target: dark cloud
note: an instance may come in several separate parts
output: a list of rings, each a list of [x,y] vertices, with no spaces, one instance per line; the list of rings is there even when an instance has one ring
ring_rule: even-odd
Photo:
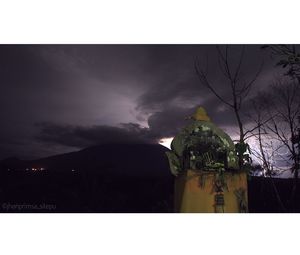
[[[160,138],[173,136],[186,122],[185,117],[192,114],[196,106],[203,105],[215,123],[230,130],[236,126],[233,113],[206,89],[200,85],[194,69],[194,62],[197,56],[203,66],[207,65],[209,78],[220,94],[226,98],[230,98],[230,92],[227,88],[226,80],[218,68],[215,46],[211,45],[1,45],[0,50],[0,115],[2,119],[0,130],[0,159],[10,155],[39,157],[72,150],[97,143],[124,142],[157,142]],[[279,70],[273,67],[276,61],[271,59],[268,53],[262,51],[259,45],[246,46],[245,60],[242,67],[245,79],[252,78],[263,58],[265,62],[264,69],[258,80],[254,92],[267,86]],[[233,68],[240,54],[241,46],[230,46]]]
[[[216,47],[213,45],[195,45],[181,46],[175,45],[173,46],[156,46],[156,48],[150,48],[151,54],[151,61],[156,64],[150,68],[149,73],[154,72],[155,74],[145,93],[140,96],[138,100],[138,108],[144,111],[156,110],[166,106],[174,106],[189,107],[201,104],[205,104],[207,100],[212,98],[219,105],[218,99],[212,96],[208,90],[204,89],[199,82],[194,66],[196,58],[202,67],[207,70],[207,75],[209,80],[214,86],[220,95],[226,99],[230,100],[231,93],[228,87],[228,82],[219,67]],[[242,75],[246,81],[253,78],[259,67],[265,57],[262,51],[257,44],[252,46],[246,46],[244,57],[244,61],[242,65]],[[231,68],[234,69],[238,63],[242,48],[242,46],[235,45],[230,47],[230,57]],[[265,67],[265,71],[270,70],[270,62],[268,58]],[[258,83],[262,83],[263,75],[258,78]]]
[[[97,125],[91,126],[81,126],[63,125],[51,123],[39,123],[35,125],[39,130],[39,134],[35,137],[39,142],[54,146],[58,145],[76,148],[83,148],[95,145],[104,144],[138,143],[146,143],[150,144],[157,143],[164,137],[174,137],[179,130],[190,122],[189,118],[195,110],[195,108],[178,108],[169,108],[159,112],[154,113],[148,117],[148,127],[143,127],[136,123],[123,123],[118,126]],[[226,110],[222,110],[223,119],[219,118],[217,122],[221,125],[224,124],[231,126],[236,122],[234,118],[229,118],[225,115],[229,113],[229,109]],[[208,111],[213,120],[215,116],[220,116],[219,112],[215,111]]]
[[[48,123],[40,123],[36,125],[40,128],[40,132],[36,137],[39,141],[50,144],[58,144],[71,147],[80,148],[101,144],[108,144],[135,143],[157,143],[157,139],[152,135],[148,128],[142,128],[139,124],[131,123],[123,124],[119,127],[105,126],[107,125],[85,127],[81,126],[61,125],[54,124]]]

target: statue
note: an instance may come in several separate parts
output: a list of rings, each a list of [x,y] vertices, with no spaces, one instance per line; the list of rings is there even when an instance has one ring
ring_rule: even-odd
[[[168,158],[171,172],[176,176],[175,185],[175,211],[182,212],[244,212],[248,210],[245,209],[247,190],[247,177],[246,172],[239,170],[238,157],[234,143],[228,135],[211,121],[203,107],[199,107],[191,117],[192,123],[183,128],[174,138],[171,144],[171,151],[166,153]],[[236,207],[232,203],[233,196],[236,201]],[[199,181],[194,181],[197,176]],[[234,190],[229,191],[229,187]]]

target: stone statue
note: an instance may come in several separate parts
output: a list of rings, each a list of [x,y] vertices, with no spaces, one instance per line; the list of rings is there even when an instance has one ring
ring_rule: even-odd
[[[222,130],[212,123],[205,110],[203,107],[199,107],[191,117],[193,121],[191,124],[182,129],[180,133],[175,136],[171,144],[171,151],[167,153],[171,171],[176,176],[185,169],[192,169],[194,170],[199,169],[203,170],[230,169],[238,169],[238,159],[235,151],[235,147],[230,137]]]
[[[174,138],[171,144],[171,151],[166,152],[169,162],[171,172],[176,176],[175,181],[175,212],[213,212],[217,213],[224,212],[247,212],[248,208],[247,189],[247,175],[246,171],[239,169],[238,159],[236,147],[230,137],[222,130],[212,123],[203,107],[199,107],[191,117],[192,122],[182,129]]]

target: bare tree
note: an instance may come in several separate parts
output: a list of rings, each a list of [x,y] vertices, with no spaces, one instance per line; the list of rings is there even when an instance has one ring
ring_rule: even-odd
[[[276,160],[279,158],[285,160],[288,164],[288,160],[281,155],[280,151],[284,145],[281,143],[275,142],[274,144],[274,139],[270,133],[266,129],[266,124],[272,119],[265,114],[268,107],[268,96],[264,93],[260,93],[252,102],[252,112],[251,117],[252,121],[256,124],[257,130],[253,134],[257,144],[258,144],[257,148],[252,149],[252,154],[260,163],[262,167],[264,177],[268,177],[270,180],[278,203],[280,207],[283,212],[287,212],[286,206],[284,204],[282,200],[279,192],[274,181],[273,176],[278,175],[287,170],[283,169],[276,164]]]
[[[291,163],[291,170],[293,174],[294,180],[292,192],[291,197],[291,201],[294,201],[297,187],[297,180],[299,176],[299,152],[297,148],[295,141],[297,139],[298,133],[299,128],[298,117],[300,113],[300,102],[299,87],[297,83],[285,84],[280,80],[272,86],[271,105],[269,112],[271,119],[266,125],[267,129],[275,135],[277,140],[283,144],[288,151],[289,155],[289,159]]]
[[[279,61],[275,64],[287,70],[285,76],[291,78],[293,82],[286,84],[280,84],[286,86],[291,86],[291,88],[285,88],[277,89],[277,92],[282,93],[281,100],[279,101],[281,105],[285,105],[285,112],[281,110],[278,114],[277,119],[273,118],[273,133],[277,134],[279,140],[283,141],[290,154],[290,159],[294,161],[291,169],[294,175],[294,182],[292,192],[292,197],[291,201],[295,200],[295,196],[297,187],[297,181],[300,169],[300,164],[299,166],[300,158],[300,114],[296,107],[298,107],[297,100],[300,101],[299,97],[296,99],[295,91],[299,96],[300,76],[300,54],[296,46],[292,45],[265,45],[261,48],[265,49],[269,49],[271,53],[271,56],[275,56]],[[279,117],[286,125],[288,133],[281,131],[276,122]]]
[[[248,145],[246,142],[247,136],[254,130],[245,130],[244,124],[242,120],[241,114],[241,110],[243,103],[247,98],[254,84],[258,77],[261,72],[263,64],[262,63],[253,77],[247,81],[242,73],[242,67],[244,59],[245,52],[245,48],[246,47],[242,46],[239,58],[237,64],[234,68],[232,67],[233,63],[229,53],[229,47],[227,46],[223,49],[218,46],[216,48],[217,52],[219,68],[223,74],[225,78],[227,88],[223,89],[229,89],[231,93],[231,98],[228,100],[221,94],[217,91],[216,86],[209,81],[208,76],[207,63],[206,69],[202,68],[198,59],[195,62],[195,68],[199,79],[201,84],[207,88],[223,103],[232,109],[235,115],[239,131],[239,142],[236,144],[239,161],[239,168],[242,169],[245,160],[244,155],[247,149]]]
[[[295,141],[299,140],[299,131],[300,127],[298,119],[300,112],[300,93],[298,83],[285,79],[277,79],[277,81],[269,87],[268,91],[257,96],[252,108],[255,111],[252,115],[252,119],[258,126],[256,137],[259,147],[258,151],[255,155],[262,163],[263,168],[266,172],[266,176],[271,177],[272,171],[279,172],[286,170],[291,170],[294,179],[289,205],[292,209],[297,189],[297,184],[299,176],[299,146]],[[285,166],[283,170],[279,165],[279,162]],[[285,154],[281,152],[285,150]]]

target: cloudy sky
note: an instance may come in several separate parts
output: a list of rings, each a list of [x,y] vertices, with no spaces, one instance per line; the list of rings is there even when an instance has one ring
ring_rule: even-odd
[[[234,136],[235,119],[230,110],[226,107],[207,90],[201,86],[194,68],[194,62],[197,57],[205,67],[207,62],[209,79],[223,96],[228,96],[226,80],[218,68],[216,49],[214,45],[18,45],[0,45],[0,114],[1,118],[0,135],[0,159],[13,156],[24,158],[34,158],[72,151],[97,144],[106,143],[134,142],[157,143],[162,139],[173,137],[187,122],[184,118],[191,115],[197,105],[204,105],[213,121]],[[242,69],[245,79],[252,78],[263,61],[263,68],[252,93],[268,86],[279,71],[268,51],[261,50],[259,45],[245,46],[245,54]],[[241,51],[241,46],[231,46],[230,50],[233,66]]]

